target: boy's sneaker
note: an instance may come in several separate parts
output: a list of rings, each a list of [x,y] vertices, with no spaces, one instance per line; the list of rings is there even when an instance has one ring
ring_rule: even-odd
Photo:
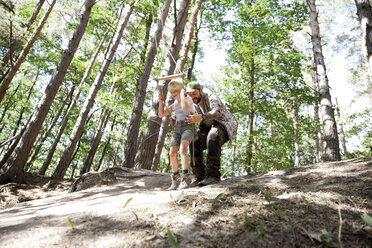
[[[175,174],[171,174],[172,183],[170,187],[167,189],[172,190],[174,190],[178,188],[180,184],[180,176],[179,174],[173,175]]]
[[[180,184],[178,188],[179,189],[184,189],[189,187],[191,179],[190,181],[190,179],[189,174],[185,173],[184,172],[181,176],[181,179]]]

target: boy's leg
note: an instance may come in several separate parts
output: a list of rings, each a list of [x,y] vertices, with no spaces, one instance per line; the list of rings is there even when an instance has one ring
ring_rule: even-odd
[[[190,141],[188,140],[181,140],[180,151],[181,159],[182,169],[184,170],[188,170],[189,168],[189,162],[188,147],[190,143]]]
[[[172,172],[175,173],[173,172],[178,172],[178,160],[177,156],[179,148],[178,146],[171,146],[170,149],[170,160],[172,168]]]

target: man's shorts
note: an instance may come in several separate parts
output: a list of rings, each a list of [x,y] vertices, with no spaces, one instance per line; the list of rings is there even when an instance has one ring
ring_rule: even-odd
[[[193,127],[192,124],[189,124],[184,121],[176,121],[176,122],[173,128],[170,146],[180,146],[181,142],[181,140],[185,140],[192,141],[192,140],[194,137]]]

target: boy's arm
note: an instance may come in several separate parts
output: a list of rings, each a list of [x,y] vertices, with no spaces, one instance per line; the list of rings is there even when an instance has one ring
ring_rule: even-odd
[[[164,99],[162,95],[160,93],[159,96],[159,103],[158,112],[158,116],[161,118],[165,116],[168,116],[172,111],[172,107],[167,108],[165,112],[164,109]]]
[[[191,97],[187,95],[186,94],[184,89],[181,89],[180,95],[181,101],[181,106],[183,110],[187,110],[193,103]]]

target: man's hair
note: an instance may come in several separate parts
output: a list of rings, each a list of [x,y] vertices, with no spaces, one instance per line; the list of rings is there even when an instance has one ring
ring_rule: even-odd
[[[186,88],[186,92],[192,92],[196,90],[200,90],[202,87],[198,82],[194,81],[189,83],[188,84]]]
[[[175,91],[176,90],[181,90],[184,86],[183,79],[179,78],[175,78],[177,79],[172,79],[168,86],[168,91],[171,92]]]

